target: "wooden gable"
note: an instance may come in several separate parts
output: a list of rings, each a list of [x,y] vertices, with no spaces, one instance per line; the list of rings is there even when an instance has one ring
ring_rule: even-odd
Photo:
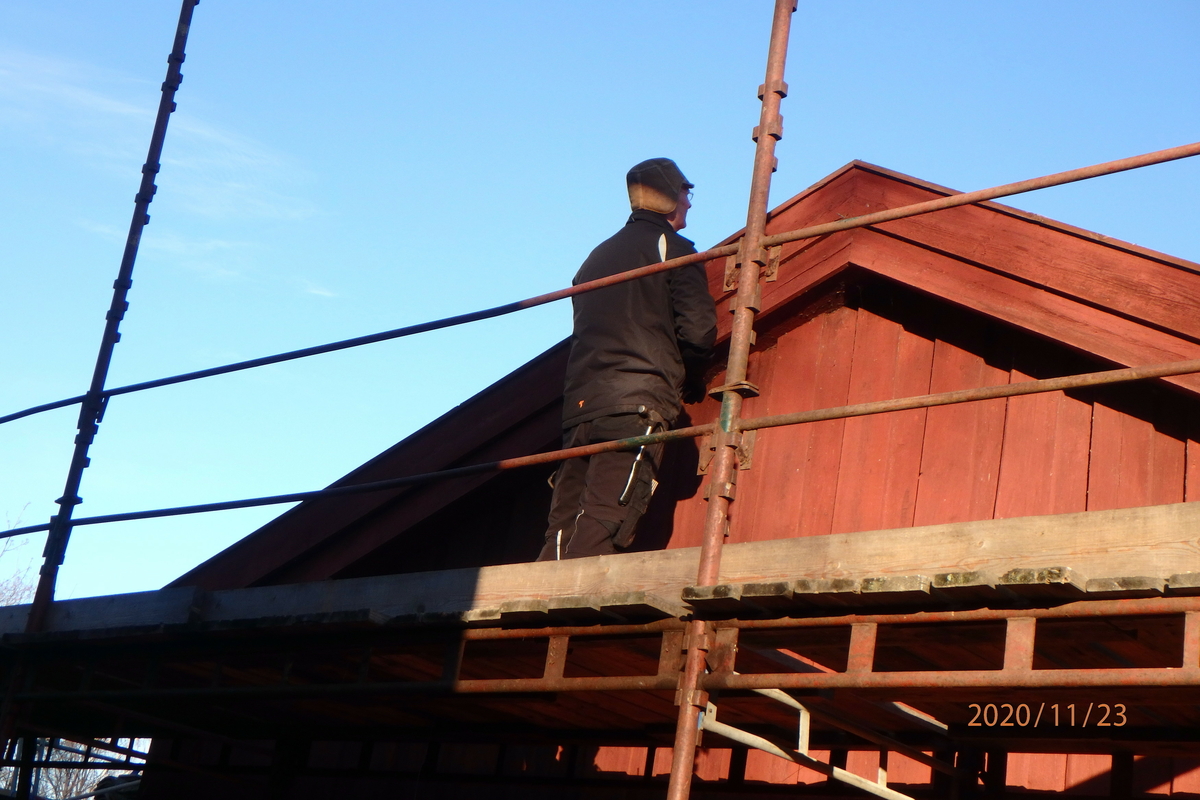
[[[1127,366],[1200,358],[1200,266],[988,202],[783,246],[778,281],[767,283],[749,377],[762,391],[744,407],[747,417],[804,410]],[[761,431],[749,471],[740,472],[729,542],[739,542],[1179,502],[1200,494],[1197,436],[1199,378],[1186,376],[1148,383],[1014,398]],[[304,503],[174,582],[222,588],[510,563],[531,559],[538,551],[549,497],[546,467],[374,494]],[[357,483],[556,448],[565,344],[560,344],[338,482]],[[781,206],[772,213],[768,234],[929,199],[950,191],[856,161]],[[704,512],[703,479],[696,474],[703,442],[685,442],[670,448],[659,493],[638,534],[637,550],[698,545]],[[723,260],[709,264],[710,286],[718,300],[720,335],[726,338],[730,321]],[[719,407],[712,399],[686,410],[693,423],[711,421]],[[709,385],[722,382],[715,368]]]

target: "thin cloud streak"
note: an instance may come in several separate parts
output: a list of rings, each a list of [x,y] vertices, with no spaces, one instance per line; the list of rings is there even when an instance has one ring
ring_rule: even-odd
[[[143,156],[154,107],[120,97],[137,90],[138,95],[158,100],[146,82],[84,64],[0,48],[0,132],[69,152],[91,168],[128,176],[131,161],[137,163]],[[161,183],[170,187],[172,200],[191,212],[211,218],[304,219],[314,216],[318,209],[309,201],[286,190],[306,173],[283,154],[251,139],[183,113],[173,115]]]

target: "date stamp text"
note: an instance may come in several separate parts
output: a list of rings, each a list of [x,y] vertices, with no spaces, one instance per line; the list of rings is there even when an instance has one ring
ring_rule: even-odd
[[[971,703],[967,707],[973,715],[967,727],[1027,728],[1052,727],[1088,728],[1124,727],[1128,722],[1126,705],[1121,703],[1042,703],[1036,705],[1003,703],[999,704],[990,703],[986,704]]]

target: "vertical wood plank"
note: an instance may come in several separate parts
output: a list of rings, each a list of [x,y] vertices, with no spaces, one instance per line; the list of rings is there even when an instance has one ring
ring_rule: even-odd
[[[761,416],[778,413],[789,402],[805,402],[805,396],[812,393],[812,376],[821,347],[821,319],[812,319],[785,334],[786,343],[777,341],[765,349],[751,352],[748,374],[762,392],[760,396],[747,398],[742,408],[742,416]],[[769,432],[757,434],[752,468],[738,472],[738,497],[731,507],[731,542],[759,541],[766,536],[773,516],[779,513],[772,508],[779,502],[771,495],[779,491],[780,471],[790,468],[791,455],[785,444],[791,432],[775,429]]]
[[[1089,466],[1087,510],[1101,510],[1120,507],[1122,432],[1124,418],[1122,414],[1102,401],[1093,404],[1091,447]]]
[[[1006,408],[1005,398],[987,401],[932,408],[928,410],[914,525],[918,526],[974,520],[990,519],[994,512]],[[940,338],[935,344],[930,391],[934,393],[1007,384],[1010,372],[985,362],[982,356]]]
[[[932,779],[932,769],[928,766],[897,752],[889,752],[888,757],[888,777],[889,785],[928,785]]]
[[[1172,766],[1174,777],[1172,783],[1172,792],[1177,793],[1185,793],[1200,794],[1200,758],[1174,757]]]
[[[1087,510],[1088,456],[1091,444],[1091,405],[1061,392],[1009,398],[1008,402],[995,514],[996,518],[1068,513]],[[1033,380],[1032,375],[1013,369],[1010,382],[1017,383]]]
[[[1133,782],[1134,796],[1139,797],[1149,795],[1170,795],[1172,790],[1174,766],[1173,759],[1167,756],[1143,756],[1135,755],[1133,767]]]
[[[1111,390],[1094,405],[1091,462],[1089,466],[1088,511],[1183,502],[1185,495],[1185,483],[1187,444],[1183,440],[1182,428],[1175,419],[1178,401],[1171,396],[1156,397],[1131,386]]]
[[[1110,775],[1113,760],[1111,755],[1101,754],[1067,754],[1065,766],[1065,793],[1107,797],[1110,793]]]
[[[841,458],[841,446],[845,420],[830,420],[802,427],[810,427],[808,445],[802,466],[791,473],[780,496],[794,499],[791,512],[794,523],[791,534],[801,536],[823,535],[831,532],[837,475]],[[858,315],[854,309],[843,308],[824,316],[822,329],[821,346],[815,373],[808,377],[814,384],[812,408],[831,407],[846,404]],[[786,523],[790,521],[784,516],[777,521]]]
[[[1188,416],[1193,403],[1173,391],[1161,390],[1151,393],[1154,402],[1150,481],[1148,493],[1152,505],[1184,502],[1186,473],[1186,441],[1189,429]]]
[[[855,750],[847,753],[846,766],[847,771],[873,782],[877,782],[880,765],[880,755],[879,751],[863,750]]]
[[[797,783],[801,767],[793,762],[759,750],[749,749],[747,755],[745,778],[746,782],[756,782],[786,785],[793,785]]]
[[[1190,502],[1200,500],[1200,407],[1195,404],[1191,404],[1188,410],[1187,419],[1187,433],[1185,443],[1185,487],[1184,502]]]
[[[844,420],[831,421],[772,429],[759,434],[753,468],[760,498],[771,498],[752,505],[735,500],[732,516],[739,542],[825,534],[830,533]],[[841,306],[788,333],[779,339],[770,395],[760,413],[805,410],[846,404],[857,316],[855,310]]]
[[[1065,789],[1066,777],[1066,754],[1028,753],[1009,753],[1008,758],[1008,786],[1037,791],[1061,792]]]
[[[916,410],[847,419],[845,426],[832,527],[834,533],[912,526],[927,410]],[[860,403],[928,393],[933,353],[933,341],[905,330],[903,325],[860,308],[847,403]]]
[[[694,774],[699,781],[720,781],[728,778],[732,752],[729,748],[700,747],[696,754]]]
[[[590,765],[585,768],[585,774],[600,776],[640,776],[644,774],[647,760],[647,749],[643,747],[627,747],[599,746],[594,749]]]

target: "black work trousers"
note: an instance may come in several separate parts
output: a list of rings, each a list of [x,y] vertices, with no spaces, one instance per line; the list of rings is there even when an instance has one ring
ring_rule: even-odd
[[[537,560],[542,561],[610,554],[631,544],[637,523],[647,506],[657,484],[656,475],[662,459],[663,445],[659,443],[639,450],[603,453],[562,462],[554,477],[553,496],[545,544]],[[565,430],[563,442],[565,448],[643,435],[665,429],[666,423],[661,416],[652,411],[645,414],[625,414],[598,418]]]

